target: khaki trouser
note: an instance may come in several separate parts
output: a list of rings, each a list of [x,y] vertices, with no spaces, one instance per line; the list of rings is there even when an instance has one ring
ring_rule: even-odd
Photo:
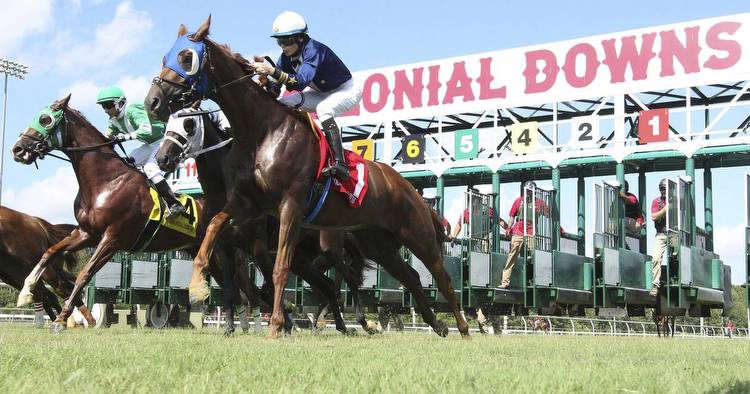
[[[667,239],[667,235],[663,233],[657,233],[654,244],[652,256],[652,273],[653,281],[652,283],[653,287],[660,287],[661,271],[662,260],[666,251]],[[673,234],[671,237],[671,245],[673,246],[677,244],[677,235]]]
[[[510,245],[510,249],[502,275],[502,286],[508,286],[510,283],[511,275],[516,262],[516,260],[523,246],[524,240],[524,236],[514,235],[511,239]],[[534,241],[533,237],[529,237],[529,245],[530,249],[533,249]]]

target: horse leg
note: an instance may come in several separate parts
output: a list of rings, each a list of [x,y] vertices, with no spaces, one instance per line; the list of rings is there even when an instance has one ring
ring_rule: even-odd
[[[52,275],[46,275],[50,272],[48,269],[43,278],[45,282],[49,283],[63,299],[67,299],[70,295],[74,287],[75,277],[61,267],[52,265],[50,268],[54,270]],[[86,320],[88,325],[93,328],[96,323],[96,321],[90,311],[84,303],[82,297],[78,296],[75,300],[75,305],[79,310]]]
[[[252,240],[251,247],[252,253],[257,266],[264,278],[264,282],[259,292],[260,297],[269,307],[273,307],[273,284],[272,280],[273,274],[273,263],[265,241],[257,238]],[[293,321],[290,313],[284,312],[284,332],[288,334],[292,333]]]
[[[205,277],[205,271],[208,266],[212,252],[219,235],[231,218],[231,216],[227,213],[223,211],[213,217],[208,226],[199,250],[193,262],[193,272],[189,288],[189,300],[192,305],[207,299],[210,291],[208,283]]]
[[[435,240],[434,236],[418,239],[420,238],[405,237],[405,244],[423,263],[437,281],[438,289],[448,302],[452,310],[459,331],[463,337],[469,337],[469,326],[460,310],[455,292],[451,283],[451,279],[445,270],[441,249]],[[425,242],[425,239],[431,240],[433,242]]]
[[[324,274],[317,264],[306,264],[306,255],[304,247],[299,247],[294,257],[292,263],[296,268],[303,269],[303,277],[317,292],[322,293],[327,300],[334,318],[337,330],[344,334],[349,334],[342,316],[336,289],[333,281]],[[318,256],[317,261],[322,256]]]
[[[284,318],[282,308],[282,301],[284,289],[287,281],[291,262],[299,235],[301,216],[301,210],[298,204],[291,199],[287,199],[280,204],[279,214],[280,224],[278,243],[278,249],[273,272],[274,298],[273,309],[269,324],[269,328],[268,339],[274,339],[278,337],[278,331],[284,322]]]
[[[439,335],[445,337],[448,333],[448,327],[441,321],[437,320],[436,316],[430,307],[426,296],[422,288],[418,272],[408,265],[401,257],[398,251],[399,246],[396,240],[391,237],[390,234],[383,234],[374,229],[369,229],[365,232],[358,232],[357,237],[366,255],[379,263],[391,275],[405,286],[415,300],[425,323],[429,325]]]
[[[235,257],[233,248],[225,246],[222,242],[217,249],[222,270],[223,278],[223,303],[225,310],[225,327],[224,336],[232,336],[235,330],[234,320],[236,287],[235,284]]]
[[[72,312],[73,305],[79,297],[83,288],[90,280],[93,275],[100,270],[103,265],[107,263],[117,250],[116,245],[116,233],[113,237],[110,232],[106,232],[102,238],[90,259],[78,275],[70,295],[66,300],[61,312],[51,327],[52,333],[60,332],[65,329],[65,322]]]
[[[74,251],[80,249],[84,244],[90,240],[90,236],[79,229],[75,229],[66,237],[56,244],[47,249],[37,264],[24,281],[24,285],[18,296],[17,304],[18,308],[27,305],[33,301],[32,289],[36,286],[47,267],[54,257],[65,251]]]

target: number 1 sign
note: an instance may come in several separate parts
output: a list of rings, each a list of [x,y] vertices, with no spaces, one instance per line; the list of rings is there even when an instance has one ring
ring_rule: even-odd
[[[668,141],[669,137],[669,112],[667,108],[660,109],[646,110],[639,112],[639,140],[641,143],[664,142]]]

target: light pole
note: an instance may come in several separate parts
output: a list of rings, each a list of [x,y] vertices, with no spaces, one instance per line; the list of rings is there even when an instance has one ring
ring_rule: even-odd
[[[7,115],[7,97],[8,77],[11,76],[23,79],[28,72],[28,66],[22,64],[5,58],[0,58],[0,73],[4,74],[4,90],[3,115],[2,130],[0,136],[0,204],[2,201],[2,186],[3,164],[3,159],[5,151],[4,141]]]

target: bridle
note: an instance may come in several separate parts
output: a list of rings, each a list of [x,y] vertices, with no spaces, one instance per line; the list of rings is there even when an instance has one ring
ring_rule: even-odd
[[[67,126],[68,124],[67,114],[64,107],[62,109],[62,114],[60,119],[57,124],[50,128],[48,133],[40,138],[34,135],[29,135],[24,132],[19,135],[20,138],[25,138],[34,141],[33,145],[29,148],[23,147],[37,155],[37,159],[42,160],[48,155],[62,160],[70,162],[70,159],[51,153],[54,150],[59,150],[65,153],[70,152],[82,152],[95,150],[105,146],[112,146],[116,144],[124,151],[119,142],[113,140],[88,146],[80,147],[67,147],[62,144],[68,132]],[[52,141],[52,135],[58,136],[56,146]],[[61,127],[60,123],[62,123],[62,129],[56,132]]]

